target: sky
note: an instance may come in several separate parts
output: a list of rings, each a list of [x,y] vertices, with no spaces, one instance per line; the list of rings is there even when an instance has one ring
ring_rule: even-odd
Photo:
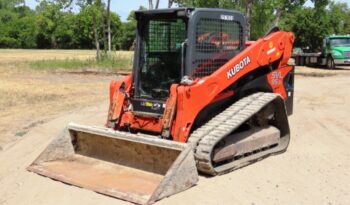
[[[131,11],[133,10],[137,10],[140,6],[141,5],[147,8],[148,8],[148,0],[111,0],[111,10],[115,12],[120,16],[122,21],[126,21],[126,19]],[[26,5],[34,9],[38,3],[34,0],[24,0],[26,1]],[[166,8],[168,0],[160,0],[160,3],[159,8]],[[346,2],[350,7],[350,0],[337,0],[337,2]],[[310,0],[308,0],[306,4],[305,5],[309,7],[313,5],[312,4]]]

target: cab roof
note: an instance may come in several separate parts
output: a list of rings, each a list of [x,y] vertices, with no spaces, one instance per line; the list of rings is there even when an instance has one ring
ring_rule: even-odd
[[[185,7],[181,7],[179,8],[160,9],[143,10],[139,10],[135,11],[136,20],[137,19],[147,16],[147,17],[158,16],[165,16],[163,17],[176,16],[187,17],[189,13],[191,13],[194,9],[195,8]]]
[[[197,11],[202,11],[210,13],[213,12],[217,12],[228,13],[226,12],[234,13],[238,13],[243,15],[244,14],[236,10],[223,9],[217,8],[201,8],[185,7],[181,7],[179,8],[160,9],[144,10],[139,10],[135,11],[135,15],[137,20],[141,19],[143,17],[150,18],[154,17],[165,18],[170,18],[177,17],[188,18],[192,12]]]

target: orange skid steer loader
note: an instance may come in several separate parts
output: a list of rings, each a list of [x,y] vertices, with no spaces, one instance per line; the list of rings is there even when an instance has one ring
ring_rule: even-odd
[[[137,21],[137,36],[132,74],[119,81],[112,81],[110,87],[110,102],[106,127],[90,127],[71,123],[67,127],[27,169],[31,171],[67,183],[140,204],[150,204],[160,199],[185,190],[196,184],[199,172],[206,175],[217,175],[229,172],[252,163],[270,155],[286,151],[290,137],[288,115],[292,114],[293,106],[294,67],[287,64],[290,57],[294,38],[294,34],[273,29],[265,36],[255,42],[245,42],[245,19],[243,14],[235,11],[215,9],[173,8],[157,10],[139,11],[135,13]]]

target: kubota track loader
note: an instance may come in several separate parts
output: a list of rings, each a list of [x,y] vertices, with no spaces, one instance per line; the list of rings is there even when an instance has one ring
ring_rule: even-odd
[[[293,34],[273,29],[265,36],[255,42],[245,42],[245,19],[243,14],[235,11],[216,9],[177,8],[173,9],[139,11],[135,13],[137,21],[137,36],[132,74],[119,81],[112,81],[110,85],[110,102],[106,127],[92,127],[73,124],[69,124],[64,133],[56,138],[28,169],[39,174],[64,182],[136,203],[147,204],[194,186],[198,179],[197,171],[207,175],[216,175],[226,173],[271,155],[285,151],[289,143],[290,133],[287,116],[292,113],[293,95],[294,67],[287,64],[290,57],[294,38]]]

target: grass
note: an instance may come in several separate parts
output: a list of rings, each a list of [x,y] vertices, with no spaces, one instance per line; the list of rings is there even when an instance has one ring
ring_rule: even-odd
[[[57,70],[61,69],[66,70],[82,70],[90,69],[102,71],[105,70],[131,70],[132,66],[133,53],[131,52],[120,51],[118,52],[112,53],[111,59],[104,58],[98,62],[95,57],[75,58],[73,55],[73,58],[57,59],[58,58],[50,59],[42,59],[29,62],[29,67],[34,69],[53,70]]]
[[[11,142],[22,136],[35,125],[54,116],[77,108],[81,108],[101,102],[108,104],[109,84],[111,80],[121,79],[121,77],[115,74],[101,75],[86,75],[72,74],[69,72],[54,72],[61,69],[70,69],[69,71],[93,69],[101,71],[112,69],[118,69],[122,70],[131,68],[133,52],[118,51],[113,54],[113,61],[107,61],[98,62],[94,61],[95,51],[91,50],[37,50],[15,49],[0,49],[0,149]]]
[[[130,70],[132,66],[133,52],[127,51],[118,51],[112,52],[112,60],[104,60],[97,62],[95,58],[96,51],[92,50],[56,50],[52,49],[48,50],[42,49],[43,50],[35,49],[0,49],[0,67],[12,68],[10,70],[16,69],[25,70],[45,71],[68,70],[96,70],[100,71],[107,70]]]
[[[30,129],[33,122],[37,122],[41,120],[45,120],[57,114],[78,108],[82,108],[86,106],[95,104],[99,102],[105,102],[106,106],[108,102],[109,84],[111,80],[119,79],[117,75],[73,75],[68,73],[38,72],[33,69],[25,69],[15,70],[0,66],[0,146],[3,146],[23,135]]]
[[[131,59],[112,58],[111,60],[103,59],[105,60],[98,61],[94,59],[85,59],[87,60],[79,59],[56,59],[42,60],[34,61],[29,63],[29,67],[32,68],[36,69],[55,70],[61,69],[66,70],[95,69],[100,70],[130,70],[132,66],[132,62]]]
[[[0,49],[0,64],[9,64],[26,62],[30,62],[40,60],[58,59],[62,59],[63,60],[68,58],[70,59],[74,58],[75,59],[83,59],[94,58],[95,54],[95,50],[56,50],[52,49],[48,50],[42,49]],[[122,51],[121,53],[132,53],[130,52],[126,52]],[[119,50],[118,53],[120,53]]]

